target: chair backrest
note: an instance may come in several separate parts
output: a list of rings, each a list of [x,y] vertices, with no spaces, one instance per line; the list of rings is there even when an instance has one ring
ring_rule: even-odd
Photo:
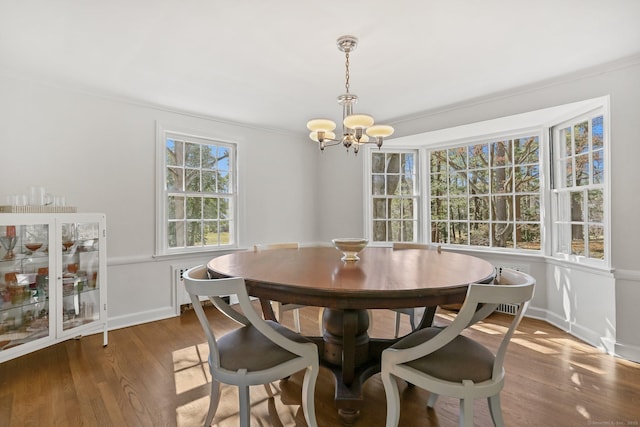
[[[209,279],[205,264],[190,269],[184,272],[183,276],[185,287],[190,296],[194,310],[204,330],[210,349],[212,366],[219,367],[220,363],[218,348],[214,332],[200,302],[200,297],[205,296],[209,298],[216,308],[229,317],[244,326],[252,325],[270,340],[286,350],[298,355],[306,355],[310,352],[305,344],[295,342],[283,336],[270,326],[255,310],[250,300],[243,278],[238,277],[218,279]],[[225,302],[220,296],[236,295],[242,312],[240,313]]]
[[[281,242],[283,243],[260,244],[254,244],[254,251],[268,250],[273,249],[299,249],[299,242]]]
[[[535,279],[528,274],[509,269],[502,269],[503,282],[499,284],[474,284],[470,285],[463,305],[454,322],[464,326],[461,330],[488,316],[501,304],[512,304],[518,307],[510,325],[496,353],[496,359],[493,370],[494,378],[501,373],[507,347],[528,306],[529,302],[533,297],[535,285]]]

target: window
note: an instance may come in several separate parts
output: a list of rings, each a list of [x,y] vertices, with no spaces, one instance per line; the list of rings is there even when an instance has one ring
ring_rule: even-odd
[[[160,131],[161,137],[159,150],[163,153],[159,174],[161,204],[158,205],[159,231],[157,253],[162,254],[202,250],[209,250],[224,247],[233,247],[236,243],[235,211],[236,189],[235,144],[168,131]]]
[[[429,152],[429,188],[431,241],[435,243],[517,249],[541,250],[541,202],[539,137],[535,134],[514,138],[508,138],[453,147]]]
[[[419,191],[416,176],[416,164],[417,150],[396,152],[376,151],[371,154],[371,175],[370,208],[372,212],[371,234],[373,242],[414,241],[418,239],[418,209]]]
[[[554,254],[572,257],[583,257],[587,259],[605,260],[605,171],[604,116],[601,109],[592,113],[552,127],[554,163],[553,192],[554,209],[553,216],[555,236],[554,243]]]

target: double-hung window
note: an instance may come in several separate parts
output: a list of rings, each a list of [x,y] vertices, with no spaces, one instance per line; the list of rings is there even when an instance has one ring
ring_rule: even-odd
[[[606,195],[604,117],[601,109],[552,127],[554,169],[552,197],[554,206],[553,216],[555,237],[553,245],[553,255],[576,259],[581,258],[595,260],[605,260],[605,199]]]
[[[158,172],[159,189],[158,218],[158,235],[157,254],[165,254],[232,247],[236,246],[236,151],[235,144],[200,136],[160,130],[158,150],[163,153]]]

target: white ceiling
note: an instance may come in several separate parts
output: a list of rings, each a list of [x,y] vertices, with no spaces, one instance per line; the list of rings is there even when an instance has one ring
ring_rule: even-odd
[[[640,0],[338,0],[312,1],[294,0],[99,0],[0,0],[0,72],[12,74],[228,120],[306,133],[306,120],[322,116],[339,121],[341,112],[335,98],[344,91],[344,54],[337,49],[335,41],[341,35],[352,34],[361,40],[351,57],[351,91],[361,98],[356,110],[372,114],[380,122],[390,122],[402,117],[502,91],[506,91],[640,53]]]

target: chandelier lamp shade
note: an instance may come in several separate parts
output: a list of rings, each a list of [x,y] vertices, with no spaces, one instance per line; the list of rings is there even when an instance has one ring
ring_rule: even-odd
[[[355,36],[346,35],[337,39],[337,45],[339,50],[345,53],[345,93],[337,97],[337,101],[343,108],[342,135],[337,138],[335,133],[336,123],[329,119],[313,119],[307,122],[307,127],[310,131],[309,138],[315,142],[319,143],[320,150],[324,151],[325,147],[342,144],[348,150],[353,146],[354,153],[358,153],[361,144],[370,143],[375,143],[379,149],[382,145],[384,138],[392,135],[394,131],[393,127],[386,125],[376,125],[372,116],[365,114],[355,114],[353,110],[358,100],[358,96],[349,92],[350,84],[349,62],[350,54],[357,46],[358,40]]]

